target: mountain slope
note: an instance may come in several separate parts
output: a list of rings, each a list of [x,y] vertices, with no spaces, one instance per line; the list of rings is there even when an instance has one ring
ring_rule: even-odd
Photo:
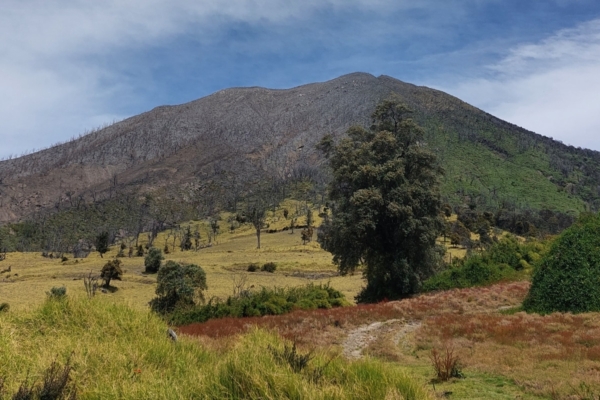
[[[214,183],[224,185],[238,182],[241,191],[266,176],[283,180],[290,177],[312,173],[323,161],[313,147],[325,133],[340,137],[351,124],[370,125],[370,115],[379,101],[395,93],[415,111],[414,118],[425,128],[428,141],[438,154],[447,172],[443,182],[443,193],[450,202],[477,202],[483,204],[499,204],[506,202],[537,208],[550,208],[562,211],[583,210],[587,203],[594,208],[600,184],[600,153],[566,146],[498,119],[443,92],[402,82],[391,77],[354,73],[326,82],[306,85],[286,90],[272,90],[261,88],[236,88],[223,90],[195,101],[177,106],[163,106],[99,130],[73,141],[16,159],[0,162],[0,221],[16,220],[34,211],[101,197],[115,190],[138,190],[143,192],[170,185]]]

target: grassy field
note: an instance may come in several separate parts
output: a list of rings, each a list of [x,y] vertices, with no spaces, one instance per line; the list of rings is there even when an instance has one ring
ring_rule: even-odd
[[[6,393],[13,393],[26,376],[38,381],[53,360],[63,363],[71,359],[73,384],[82,398],[346,398],[565,399],[597,399],[600,395],[600,314],[556,314],[541,316],[524,314],[518,309],[528,290],[529,282],[503,283],[489,287],[454,290],[423,295],[401,301],[321,310],[298,310],[286,315],[238,319],[225,318],[177,328],[181,340],[176,345],[167,340],[166,324],[148,311],[147,303],[154,295],[156,275],[144,275],[143,257],[122,258],[125,272],[122,281],[112,282],[119,289],[113,293],[99,293],[92,301],[86,298],[82,277],[91,271],[97,275],[103,264],[117,255],[117,245],[101,258],[96,252],[84,259],[46,259],[38,253],[9,253],[0,270],[11,269],[0,274],[0,302],[10,303],[10,312],[0,314],[0,378],[5,378]],[[279,232],[261,234],[261,249],[257,250],[255,231],[247,225],[228,232],[227,214],[221,222],[222,231],[208,247],[206,222],[189,222],[202,233],[203,249],[182,253],[167,232],[160,233],[154,244],[162,249],[167,241],[170,252],[165,259],[199,264],[207,271],[208,296],[225,297],[232,294],[234,284],[246,279],[246,287],[294,286],[328,282],[351,300],[364,284],[360,275],[339,277],[329,255],[314,243],[302,244],[300,232],[280,231],[287,224],[280,211],[269,217],[270,228]],[[433,348],[443,353],[450,348],[459,360],[464,379],[437,382],[430,358]],[[282,364],[273,352],[294,341],[302,355],[312,351],[311,367],[299,373]],[[55,286],[67,286],[67,301],[47,300],[46,292]],[[248,264],[277,263],[277,272],[247,272]],[[449,249],[453,257],[462,257],[464,249]]]
[[[269,218],[270,229],[279,229],[277,233],[261,233],[261,250],[257,249],[256,233],[248,223],[232,232],[227,229],[227,214],[220,223],[223,231],[217,236],[211,247],[205,247],[197,251],[181,251],[177,240],[173,249],[173,240],[166,231],[159,234],[154,244],[162,249],[167,242],[171,250],[164,259],[198,264],[206,271],[208,287],[205,298],[216,296],[224,298],[232,294],[234,282],[245,278],[247,287],[299,286],[309,283],[330,283],[351,301],[363,285],[361,273],[350,276],[339,276],[329,254],[321,249],[315,241],[303,245],[299,231],[281,231],[289,222],[284,219],[280,210]],[[13,309],[20,310],[41,304],[52,286],[66,286],[69,294],[83,296],[85,292],[82,277],[92,272],[97,275],[106,261],[116,256],[119,247],[114,245],[102,259],[96,251],[84,259],[73,259],[69,253],[65,255],[70,259],[64,263],[59,259],[44,258],[40,253],[9,253],[6,260],[0,264],[0,271],[11,266],[11,271],[0,274],[0,302],[8,302]],[[144,274],[144,257],[123,257],[122,261],[124,273],[122,281],[114,281],[110,284],[118,288],[117,292],[100,295],[121,301],[139,310],[146,309],[148,303],[154,296],[156,276]],[[277,263],[276,273],[260,272],[247,273],[247,266],[253,262],[260,266],[267,262]],[[203,246],[208,246],[207,236],[208,227],[205,222],[191,222],[182,225],[200,229]],[[306,223],[303,216],[297,224]]]

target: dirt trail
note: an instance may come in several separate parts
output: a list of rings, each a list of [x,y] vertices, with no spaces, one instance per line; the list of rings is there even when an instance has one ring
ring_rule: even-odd
[[[391,331],[397,332],[394,338],[395,345],[399,345],[403,341],[404,337],[421,326],[421,322],[408,322],[404,320],[396,319],[391,319],[383,322],[377,322],[367,325],[361,326],[351,331],[342,345],[343,349],[342,354],[349,359],[359,359],[364,356],[361,352],[380,336]]]

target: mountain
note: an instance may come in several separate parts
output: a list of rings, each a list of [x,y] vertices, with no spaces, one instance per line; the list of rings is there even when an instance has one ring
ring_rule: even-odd
[[[446,171],[443,181],[443,193],[448,203],[509,204],[537,209],[547,208],[565,212],[599,208],[598,194],[600,189],[600,153],[565,145],[501,120],[441,91],[409,84],[387,76],[376,77],[363,73],[353,73],[327,82],[310,84],[286,90],[272,90],[258,87],[226,89],[192,102],[176,106],[162,106],[57,146],[18,158],[0,162],[0,221],[14,221],[42,209],[58,208],[79,201],[89,201],[108,196],[117,190],[143,193],[167,186],[193,185],[208,190],[206,185],[238,185],[240,190],[250,189],[253,183],[265,177],[282,180],[297,176],[316,174],[323,162],[314,146],[327,132],[339,139],[352,124],[369,125],[371,114],[379,101],[396,93],[414,112],[414,118],[425,130],[428,143],[437,153]]]

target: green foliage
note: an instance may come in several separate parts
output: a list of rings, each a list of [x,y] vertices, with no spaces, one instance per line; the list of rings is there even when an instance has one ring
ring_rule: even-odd
[[[62,287],[52,287],[50,291],[46,293],[49,298],[54,299],[61,299],[66,297],[67,288],[64,286],[60,286]]]
[[[268,262],[262,265],[264,266],[261,267],[261,271],[267,272],[274,273],[277,267],[277,265],[273,262]]]
[[[10,308],[10,307],[9,303],[5,302],[1,303],[0,304],[0,313],[8,312]]]
[[[457,259],[449,267],[423,282],[422,291],[447,290],[454,288],[463,288],[487,285],[501,281],[517,279],[522,276],[518,271],[530,269],[529,262],[535,262],[540,256],[539,252],[543,252],[545,248],[543,244],[535,242],[520,243],[514,236],[506,236],[493,244],[486,250],[480,253],[473,253],[462,259]]]
[[[207,290],[206,275],[202,268],[193,264],[186,264],[182,265],[173,261],[168,261],[158,272],[156,293],[157,297],[150,301],[150,306],[152,310],[163,314],[171,312],[177,307],[184,307],[193,306],[198,302],[204,302],[203,290]]]
[[[441,216],[441,204],[438,179],[442,172],[437,164],[435,155],[424,146],[422,129],[406,116],[410,111],[406,106],[393,99],[379,103],[373,115],[373,125],[370,131],[358,126],[348,130],[348,137],[335,146],[325,138],[326,143],[321,145],[329,150],[333,179],[329,187],[329,196],[333,203],[331,218],[321,226],[318,238],[322,247],[333,254],[333,260],[343,275],[353,271],[360,265],[364,264],[363,272],[368,284],[356,299],[362,302],[402,298],[418,291],[421,282],[432,275],[440,266],[442,249],[436,245],[436,239],[443,230],[444,222]]]
[[[577,313],[595,311],[600,311],[600,214],[587,214],[581,216],[575,224],[566,230],[555,240],[547,254],[543,256],[538,263],[532,278],[532,284],[528,295],[523,304],[523,308],[529,312],[546,313],[557,312],[572,312]]]
[[[96,236],[95,241],[95,245],[96,249],[100,255],[103,258],[103,254],[107,252],[109,248],[109,236],[108,232],[105,231]]]
[[[228,297],[225,302],[218,299],[210,299],[206,305],[198,306],[193,309],[186,309],[176,310],[171,317],[171,322],[177,325],[182,325],[197,322],[204,322],[210,319],[229,317],[248,317],[268,315],[278,315],[290,312],[295,309],[314,309],[321,308],[325,309],[349,305],[343,294],[327,285],[316,285],[310,284],[303,287],[269,289],[264,287],[259,291],[243,291],[237,296]]]
[[[250,263],[247,268],[247,272],[257,272],[255,271],[259,270],[259,266],[257,264],[253,263]]]
[[[160,249],[156,248],[150,248],[144,260],[145,270],[146,273],[157,273],[161,267],[161,263],[164,258]]]
[[[122,279],[123,271],[121,267],[121,260],[117,259],[114,259],[107,262],[103,267],[101,271],[100,277],[104,282],[104,287],[108,288],[112,279],[120,280]]]

